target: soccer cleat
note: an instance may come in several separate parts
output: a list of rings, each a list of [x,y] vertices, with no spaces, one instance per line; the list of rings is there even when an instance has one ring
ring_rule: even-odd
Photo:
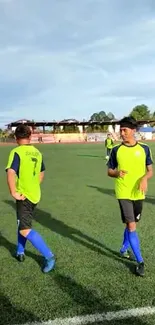
[[[124,258],[129,259],[131,258],[131,254],[130,251],[127,250],[123,252],[120,251],[120,256]]]
[[[55,259],[53,255],[50,259],[46,259],[45,262],[45,266],[44,266],[42,271],[44,272],[42,273],[47,273],[54,269],[55,265]]]
[[[15,257],[16,257],[16,259],[20,262],[24,262],[25,258],[25,255],[23,254],[19,254],[17,253]]]
[[[136,275],[143,277],[144,275],[144,262],[140,262],[142,263],[138,263],[137,267],[136,265],[136,269],[135,272],[136,270]]]

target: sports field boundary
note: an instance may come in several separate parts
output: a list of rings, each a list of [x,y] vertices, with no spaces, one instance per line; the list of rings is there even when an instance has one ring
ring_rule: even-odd
[[[96,141],[98,142],[93,141],[89,141],[85,142],[86,141],[83,141],[79,142],[59,142],[61,143],[57,142],[45,142],[41,143],[37,142],[31,142],[31,144],[35,146],[36,145],[52,145],[50,146],[55,145],[59,146],[64,145],[78,145],[76,146],[81,145],[102,145],[100,144],[104,145],[104,142],[102,141]],[[0,146],[2,147],[7,146],[16,146],[18,145],[14,142],[0,142]],[[155,141],[155,140],[145,140],[141,142],[148,143],[154,143]],[[120,142],[119,140],[118,143]]]
[[[145,307],[130,309],[110,312],[104,313],[99,313],[87,315],[80,316],[76,316],[71,318],[67,318],[61,319],[63,318],[57,318],[54,320],[50,320],[46,322],[40,322],[26,323],[23,325],[79,325],[94,324],[98,322],[102,322],[104,324],[103,322],[105,321],[110,323],[111,321],[115,321],[141,317],[154,315],[155,313],[155,307],[151,307],[147,306],[149,307]],[[20,324],[15,324],[18,325]]]

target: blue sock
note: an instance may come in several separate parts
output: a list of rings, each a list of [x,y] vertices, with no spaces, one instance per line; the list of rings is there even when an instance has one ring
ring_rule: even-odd
[[[132,232],[128,230],[128,232],[129,242],[135,256],[138,263],[143,262],[143,259],[141,255],[140,246],[139,238],[137,232],[135,231]]]
[[[24,254],[26,242],[27,240],[27,238],[23,237],[19,232],[18,230],[18,237],[17,250],[17,254]]]
[[[123,253],[128,249],[130,245],[128,235],[128,230],[129,229],[125,228],[124,233],[124,238],[121,250],[119,251],[122,253]]]
[[[55,255],[51,252],[51,251],[47,246],[42,238],[39,233],[38,234],[35,230],[31,230],[27,236],[27,238],[31,243],[41,254],[42,255],[47,259],[49,259]]]

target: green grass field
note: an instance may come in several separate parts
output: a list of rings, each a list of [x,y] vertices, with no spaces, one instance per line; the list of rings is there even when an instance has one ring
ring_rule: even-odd
[[[42,188],[42,199],[36,210],[34,228],[39,231],[57,256],[56,270],[46,275],[41,272],[40,265],[42,260],[38,253],[28,242],[25,262],[20,264],[12,256],[16,246],[16,219],[14,203],[9,194],[6,183],[5,167],[11,147],[1,147],[0,176],[0,195],[1,199],[0,212],[0,286],[1,293],[0,302],[0,324],[20,324],[52,320],[59,317],[63,318],[89,314],[155,305],[155,260],[154,256],[155,246],[155,177],[150,181],[149,190],[144,207],[143,217],[138,229],[141,241],[143,255],[146,263],[146,274],[144,278],[138,278],[133,273],[134,263],[125,261],[119,257],[118,253],[122,239],[123,227],[120,217],[118,205],[113,193],[113,180],[107,177],[104,156],[104,146],[100,144],[66,145],[43,145],[39,147],[43,153],[46,166],[46,176]],[[123,325],[134,325],[155,324],[155,316],[130,319],[123,321],[104,322],[104,324]],[[153,154],[155,153],[155,145],[151,145]]]

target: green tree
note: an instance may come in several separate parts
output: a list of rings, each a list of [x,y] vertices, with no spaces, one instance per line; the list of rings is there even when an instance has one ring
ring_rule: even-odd
[[[102,111],[98,113],[94,113],[90,118],[90,121],[94,121],[95,123],[95,121],[99,122],[100,121],[104,121],[106,117],[106,113],[103,111]]]
[[[105,111],[102,111],[94,113],[90,118],[90,121],[94,121],[95,123],[95,121],[99,122],[104,121],[109,121],[115,119],[115,118],[114,114],[110,112],[107,114],[106,115]]]
[[[150,119],[154,121],[155,121],[155,111],[152,113],[151,114]],[[155,127],[153,126],[155,126],[155,122],[151,122],[151,126]]]
[[[93,114],[90,118],[90,121],[95,122],[99,122],[110,121],[114,119],[115,119],[115,118],[114,114],[110,112],[107,114],[106,115],[105,111],[101,111],[99,112],[97,114],[97,112]],[[108,126],[106,125],[91,125],[86,128],[86,132],[106,132],[108,130]]]
[[[110,120],[114,120],[115,118],[114,114],[111,112],[110,111],[107,115],[107,116],[109,119]]]
[[[63,126],[63,132],[66,133],[79,133],[80,132],[78,126],[74,125],[76,126],[72,125],[67,125]]]
[[[103,132],[107,132],[108,128],[108,125],[89,125],[86,129],[85,127],[85,131],[88,133],[102,132],[105,133]]]
[[[155,119],[155,110],[151,115],[151,119]]]
[[[7,133],[3,136],[6,138],[14,139],[15,137],[14,132],[10,132],[8,135]]]
[[[11,132],[7,129],[0,129],[0,135],[1,141],[5,141],[9,138],[13,139],[14,137],[14,133],[12,130]]]
[[[130,112],[130,116],[131,116],[137,120],[145,120],[150,119],[151,116],[150,111],[148,107],[146,105],[142,104],[143,105],[138,105],[132,109],[131,114]]]
[[[52,131],[51,129],[51,133],[61,133],[61,127],[59,125],[55,125],[53,129]]]

